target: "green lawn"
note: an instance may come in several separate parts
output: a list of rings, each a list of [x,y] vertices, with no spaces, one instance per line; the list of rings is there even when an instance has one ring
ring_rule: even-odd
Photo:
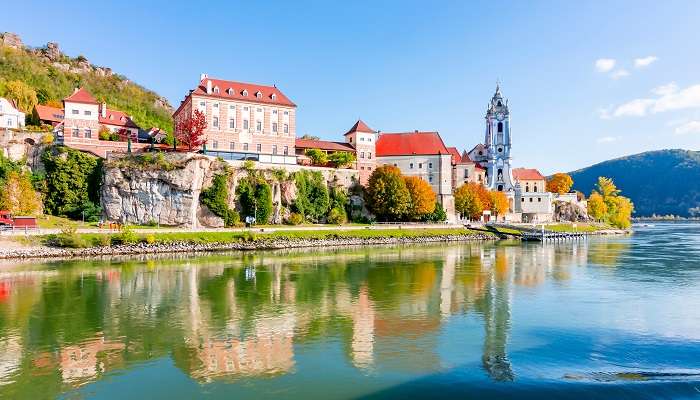
[[[613,229],[611,227],[603,224],[587,223],[577,223],[575,229],[572,223],[558,223],[560,224],[545,225],[545,229],[556,232],[592,232],[609,229]]]

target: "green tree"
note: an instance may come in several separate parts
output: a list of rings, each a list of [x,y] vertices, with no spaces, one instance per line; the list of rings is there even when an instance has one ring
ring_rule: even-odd
[[[270,185],[262,179],[252,176],[239,181],[236,192],[241,209],[244,216],[254,216],[257,224],[267,224],[272,213],[272,194]]]
[[[308,149],[305,151],[305,155],[310,158],[313,164],[314,165],[325,166],[328,162],[328,157],[327,153],[319,149]]]
[[[441,203],[437,202],[436,202],[434,210],[432,213],[428,214],[425,218],[426,221],[435,222],[442,222],[447,220],[447,214],[443,207]]]
[[[370,209],[379,219],[389,221],[397,221],[402,219],[409,212],[410,195],[400,171],[396,166],[385,165],[375,169],[371,174],[366,191],[367,196],[366,200]]]
[[[332,153],[328,156],[328,160],[337,168],[343,168],[351,165],[356,161],[356,157],[353,153],[345,151],[340,151]]]
[[[303,170],[295,173],[295,185],[298,192],[293,204],[293,210],[312,222],[318,222],[328,213],[330,204],[330,198],[328,189],[322,174],[318,171],[311,171]]]
[[[98,158],[76,150],[61,146],[47,148],[42,155],[42,159],[46,172],[45,178],[46,188],[44,195],[44,201],[45,211],[53,215],[68,215],[75,218],[80,217],[84,206],[89,205],[88,201],[96,204],[100,203],[99,191],[102,177],[102,163]]]
[[[200,195],[200,203],[206,206],[210,211],[224,220],[225,226],[229,227],[234,226],[240,222],[240,216],[236,211],[230,208],[228,204],[229,192],[229,173],[222,173],[214,176],[211,186],[203,190]]]

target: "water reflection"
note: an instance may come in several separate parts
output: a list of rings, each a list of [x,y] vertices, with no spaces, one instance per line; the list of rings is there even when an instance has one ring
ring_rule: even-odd
[[[243,379],[272,378],[295,373],[300,363],[299,353],[319,342],[340,342],[348,365],[362,373],[396,373],[423,374],[441,370],[447,361],[439,350],[441,337],[452,318],[477,317],[483,327],[481,367],[492,381],[512,381],[518,378],[509,355],[514,295],[517,288],[533,289],[543,285],[567,283],[576,269],[592,265],[615,267],[629,250],[629,240],[599,240],[547,245],[477,244],[339,250],[233,254],[193,257],[184,255],[5,266],[0,274],[0,390],[11,398],[31,397],[40,389],[48,398],[97,380],[112,372],[122,371],[159,358],[171,358],[176,366],[195,382],[233,382]]]

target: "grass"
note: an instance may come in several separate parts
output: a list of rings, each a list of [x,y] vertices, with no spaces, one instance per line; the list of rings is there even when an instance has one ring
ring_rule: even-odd
[[[245,231],[241,232],[171,232],[140,234],[131,232],[134,238],[126,243],[150,243],[171,244],[175,243],[206,244],[246,242],[255,242],[268,239],[275,240],[305,240],[343,239],[388,238],[410,238],[433,237],[452,235],[481,234],[492,235],[488,233],[459,228],[447,228],[443,229],[434,228],[430,229],[384,229],[380,230],[362,229],[342,231],[323,231],[297,230],[266,232]],[[40,243],[51,246],[59,246],[63,243],[68,243],[68,247],[95,247],[124,242],[124,233],[109,234],[91,233],[73,233],[70,240],[62,240],[65,233],[55,235],[48,235],[42,236],[37,239]]]
[[[97,223],[85,223],[67,218],[49,215],[45,215],[37,218],[37,224],[39,228],[44,229],[55,229],[62,228],[67,225],[73,224],[80,228],[84,228],[95,227]]]
[[[611,227],[603,224],[579,223],[576,224],[576,228],[573,227],[573,224],[569,223],[561,223],[559,224],[545,225],[545,229],[556,232],[594,232],[607,229],[611,229]]]

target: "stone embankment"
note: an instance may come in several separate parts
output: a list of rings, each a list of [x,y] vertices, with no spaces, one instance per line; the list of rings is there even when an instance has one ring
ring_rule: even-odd
[[[245,251],[258,250],[271,250],[295,248],[316,248],[377,245],[389,245],[421,243],[481,241],[498,240],[494,235],[478,233],[470,233],[468,234],[453,234],[436,236],[412,237],[337,238],[315,239],[301,239],[297,238],[283,239],[258,239],[250,241],[241,241],[221,243],[186,243],[188,242],[124,245],[71,249],[42,246],[19,247],[0,249],[0,259],[21,258],[57,258],[94,257],[118,255],[132,255],[162,253],[207,252],[237,250]]]

